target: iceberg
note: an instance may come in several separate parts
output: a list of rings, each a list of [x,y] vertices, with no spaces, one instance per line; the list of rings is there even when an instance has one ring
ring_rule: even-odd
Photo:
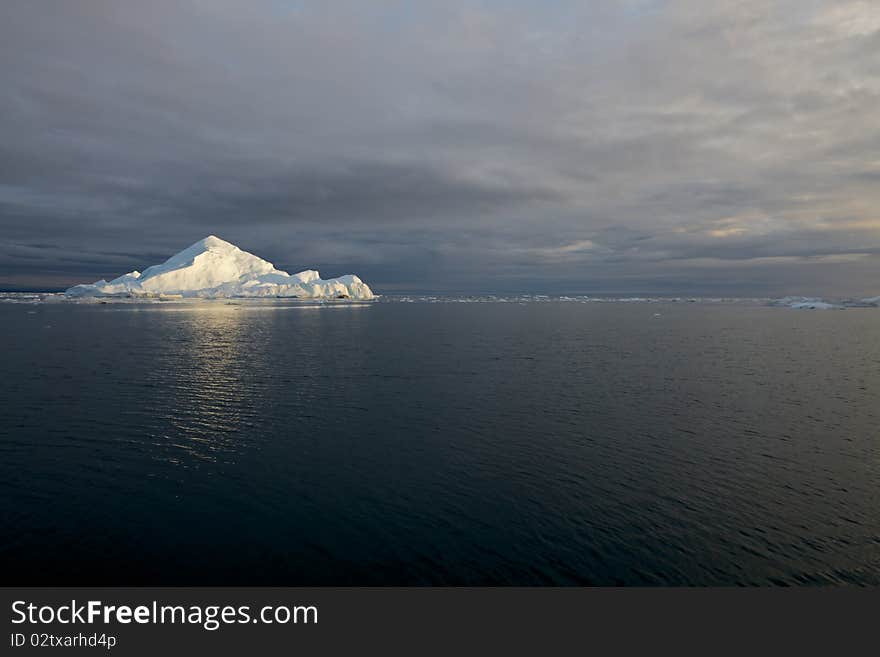
[[[275,268],[273,264],[211,234],[159,264],[149,267],[142,272],[133,271],[110,281],[100,280],[94,283],[77,285],[65,291],[67,297],[132,297],[155,298],[197,297],[206,298],[252,297],[299,297],[308,298],[373,299],[374,295],[369,286],[356,276],[351,274],[325,280],[314,269],[291,274]]]
[[[792,296],[789,296],[771,301],[770,305],[777,306],[783,306],[795,309],[802,310],[806,309],[813,310],[828,310],[841,308],[841,305],[830,303],[819,298],[815,297]]]

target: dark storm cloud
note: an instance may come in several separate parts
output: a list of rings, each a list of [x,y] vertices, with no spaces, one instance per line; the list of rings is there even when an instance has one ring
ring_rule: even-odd
[[[694,289],[871,292],[880,262],[878,115],[880,108],[880,9],[867,2],[699,2],[652,0],[613,2],[294,2],[58,2],[9,0],[0,11],[0,286],[40,284],[63,286],[153,264],[208,233],[216,233],[287,268],[318,266],[330,273],[357,272],[381,289],[689,290]]]

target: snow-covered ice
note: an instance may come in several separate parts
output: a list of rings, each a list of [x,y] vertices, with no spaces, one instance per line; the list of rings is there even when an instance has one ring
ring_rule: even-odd
[[[292,275],[275,268],[273,264],[213,235],[202,239],[158,265],[151,266],[142,272],[134,271],[109,281],[101,280],[94,283],[71,287],[64,293],[69,297],[101,297],[114,296],[154,298],[185,297],[220,298],[235,297],[282,297],[372,299],[374,295],[368,285],[354,274],[323,280],[317,271],[307,270]]]

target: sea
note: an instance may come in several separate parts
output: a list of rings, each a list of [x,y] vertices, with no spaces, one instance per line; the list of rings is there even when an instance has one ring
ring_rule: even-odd
[[[136,303],[68,303],[48,295],[4,295],[0,303],[0,566],[4,585],[779,585],[880,585],[880,309],[794,310],[751,301],[534,297],[384,297],[372,303],[231,300]]]

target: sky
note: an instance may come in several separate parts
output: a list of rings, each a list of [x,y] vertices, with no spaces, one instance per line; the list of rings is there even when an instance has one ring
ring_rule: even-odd
[[[57,289],[153,265],[211,233],[292,271],[316,267],[326,277],[356,272],[379,293],[448,292],[640,293],[757,296],[790,294],[880,295],[880,3],[866,1],[484,0],[350,0],[149,0],[5,0],[0,6],[0,289]]]

